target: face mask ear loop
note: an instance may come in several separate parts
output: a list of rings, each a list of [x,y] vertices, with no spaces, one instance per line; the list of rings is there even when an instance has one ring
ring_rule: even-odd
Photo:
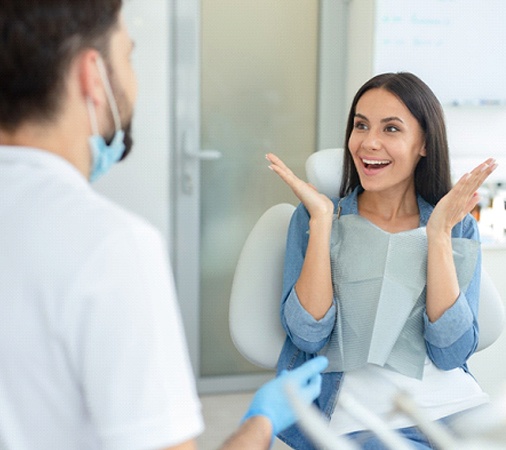
[[[100,56],[97,60],[97,67],[101,78],[104,85],[104,87],[108,100],[112,114],[115,126],[115,130],[116,132],[121,130],[121,124],[119,112],[112,90],[107,73],[103,60]]]
[[[98,124],[97,120],[96,111],[92,101],[90,97],[87,97],[86,101],[89,114],[90,122],[91,127],[93,136],[94,135],[98,135],[99,131],[98,130]]]

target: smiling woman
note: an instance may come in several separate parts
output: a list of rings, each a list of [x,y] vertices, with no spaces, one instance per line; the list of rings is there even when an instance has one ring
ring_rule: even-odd
[[[428,418],[438,420],[484,403],[488,399],[468,370],[467,361],[479,343],[477,319],[481,265],[477,223],[469,213],[479,200],[475,192],[496,167],[494,159],[488,159],[451,186],[446,131],[441,105],[426,84],[411,73],[386,73],[372,78],[360,88],[354,98],[348,117],[340,197],[330,199],[299,178],[275,155],[268,155],[271,169],[285,181],[301,201],[292,218],[288,233],[280,319],[288,336],[278,362],[278,370],[291,369],[317,353],[326,354],[330,361],[329,372],[324,374],[323,389],[317,404],[328,417],[334,433],[347,436],[365,445],[378,443],[365,429],[364,424],[344,413],[336,399],[341,392],[357,395],[362,403],[422,449],[432,448],[428,440],[413,427],[413,422],[396,414],[392,399],[393,386],[403,389],[420,405]],[[299,449],[313,448],[297,430],[293,428],[283,434],[282,439]]]

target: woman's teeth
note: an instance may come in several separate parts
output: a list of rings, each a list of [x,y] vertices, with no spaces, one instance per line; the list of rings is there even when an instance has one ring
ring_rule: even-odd
[[[391,163],[391,161],[387,160],[373,160],[363,159],[362,161],[364,165],[368,168],[372,167],[377,168],[387,165]]]

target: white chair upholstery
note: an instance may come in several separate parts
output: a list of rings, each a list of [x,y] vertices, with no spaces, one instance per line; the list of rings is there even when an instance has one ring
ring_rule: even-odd
[[[285,334],[280,322],[280,301],[282,293],[283,268],[287,229],[295,207],[286,203],[273,206],[263,214],[249,235],[240,255],[233,282],[230,301],[229,320],[231,336],[236,347],[243,356],[255,365],[269,369],[274,369],[285,338]],[[483,269],[480,296],[480,309],[479,314],[480,336],[478,350],[482,350],[492,344],[503,332],[505,315],[503,301],[489,276]],[[307,180],[320,191],[330,196],[337,196],[340,182],[343,149],[327,149],[311,154],[306,163]]]
[[[310,155],[306,161],[305,166],[307,181],[316,187],[318,191],[326,195],[331,198],[339,196],[340,182],[342,175],[342,166],[344,149],[324,149]]]
[[[288,226],[295,207],[286,203],[273,206],[262,215],[249,235],[242,250],[237,266],[232,286],[229,313],[229,320],[231,337],[236,347],[243,356],[255,365],[269,369],[275,368],[278,357],[285,339],[285,334],[280,321],[280,301],[282,293],[283,266]]]
[[[485,349],[497,340],[504,330],[505,314],[505,309],[503,301],[490,276],[482,266],[481,282],[480,289],[480,302],[478,319],[480,330],[479,341],[477,351]]]

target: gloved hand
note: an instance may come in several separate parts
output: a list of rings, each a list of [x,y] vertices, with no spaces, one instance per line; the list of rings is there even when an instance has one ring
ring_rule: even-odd
[[[299,367],[291,371],[284,371],[276,378],[266,383],[256,392],[248,410],[243,418],[241,423],[253,416],[261,415],[267,417],[272,424],[274,436],[295,423],[296,417],[287,396],[285,389],[287,381],[294,387],[299,397],[308,404],[312,403],[320,394],[322,378],[321,373],[328,365],[328,359],[323,356],[319,356],[305,363]]]

